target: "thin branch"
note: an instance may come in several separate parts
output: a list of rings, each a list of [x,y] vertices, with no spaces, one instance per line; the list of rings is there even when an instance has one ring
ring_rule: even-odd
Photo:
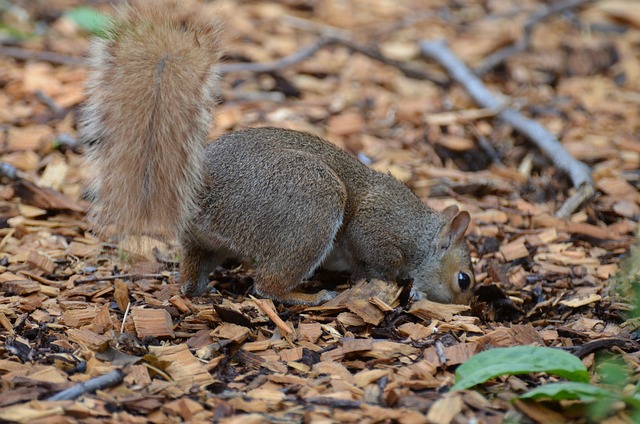
[[[556,213],[556,217],[566,218],[570,217],[580,206],[592,198],[595,194],[595,187],[591,184],[585,184],[577,188],[576,192],[566,200]]]
[[[223,75],[232,72],[247,71],[251,72],[264,73],[272,72],[292,65],[302,61],[308,58],[324,47],[331,43],[330,39],[321,38],[315,43],[301,49],[288,56],[270,62],[254,63],[236,63],[222,64],[218,66],[218,72]]]
[[[56,118],[59,117],[63,117],[67,112],[65,108],[57,104],[51,97],[41,90],[36,90],[35,95],[37,99],[51,110]]]
[[[333,26],[290,15],[287,15],[282,18],[286,23],[294,28],[315,34],[319,36],[337,38],[348,38],[351,34],[340,28]]]
[[[128,302],[126,309],[124,313],[120,330],[120,333],[123,334],[124,332],[125,327],[125,323],[128,317],[130,310],[131,306],[131,302]]]
[[[0,176],[4,176],[13,181],[17,180],[21,178],[20,173],[15,166],[6,162],[0,162]]]
[[[24,276],[39,282],[40,283],[51,286],[56,287],[61,287],[67,284],[65,283],[67,282],[50,280],[32,273],[24,270],[18,271],[19,276],[20,275],[24,275]]]
[[[146,278],[151,278],[160,279],[166,276],[162,274],[120,274],[122,275],[100,276],[91,276],[83,279],[79,279],[74,281],[75,284],[80,284],[99,281],[110,281],[118,279],[125,279],[129,278],[134,280]]]
[[[84,383],[79,383],[48,398],[47,401],[73,400],[83,395],[120,384],[124,377],[123,371],[119,369],[115,369],[110,373],[91,379]]]
[[[0,46],[0,56],[4,55],[10,57],[21,60],[30,61],[40,61],[52,63],[58,65],[66,65],[75,66],[85,64],[87,63],[83,58],[73,57],[53,52],[28,50],[16,47]]]
[[[292,400],[300,402],[310,403],[310,404],[326,406],[337,408],[359,408],[363,405],[361,401],[354,400],[333,398],[326,396],[313,396],[315,397],[302,398],[304,399],[297,398]]]
[[[497,117],[510,125],[529,139],[560,169],[568,174],[574,187],[583,192],[584,196],[595,193],[591,172],[588,166],[572,157],[564,148],[556,138],[537,122],[524,116],[512,108],[505,108],[498,113]],[[485,108],[500,109],[504,103],[494,96],[484,85],[480,79],[458,58],[453,54],[444,41],[420,41],[421,52],[426,56],[438,62],[446,70],[453,80],[461,84],[477,104]],[[571,204],[560,208],[558,213],[562,212],[562,217],[567,217],[581,205]],[[587,200],[590,196],[583,199]]]
[[[487,73],[504,62],[509,58],[521,52],[525,51],[529,48],[533,29],[535,25],[545,20],[555,14],[593,1],[595,0],[565,0],[553,3],[549,6],[545,5],[534,12],[528,17],[524,25],[522,37],[513,43],[497,51],[485,58],[481,64],[477,66],[474,70],[476,74],[481,76]]]
[[[343,35],[332,32],[320,37],[314,44],[304,47],[288,56],[270,62],[254,63],[236,63],[222,64],[218,66],[218,72],[223,75],[232,72],[249,71],[247,72],[265,73],[274,72],[293,65],[307,59],[323,48],[330,45],[339,45],[378,61],[396,68],[409,78],[431,81],[441,86],[447,84],[444,80],[414,67],[409,66],[402,62],[386,57],[376,47],[361,45]]]
[[[368,57],[399,69],[405,76],[415,79],[432,81],[441,87],[447,83],[442,78],[428,73],[414,67],[408,66],[405,63],[391,59],[385,56],[375,47],[362,45],[354,41],[350,33],[335,27],[287,15],[284,19],[292,26],[299,29],[317,34],[323,39],[329,40],[331,44],[341,45]]]
[[[257,307],[269,317],[280,330],[282,334],[286,337],[290,335],[293,331],[277,314],[270,306],[261,300],[254,297],[250,295],[251,300],[253,300]]]
[[[430,81],[440,86],[444,86],[448,83],[441,78],[396,60],[386,57],[376,48],[372,46],[367,46],[361,45],[348,38],[340,37],[332,37],[331,39],[334,44],[338,44],[348,48],[353,51],[360,53],[370,58],[394,67],[403,73],[406,77],[414,79]]]
[[[231,96],[225,96],[225,101],[231,101],[254,102],[271,102],[278,103],[284,101],[285,97],[286,97],[284,93],[280,92],[249,91],[248,91],[237,90],[232,92]]]

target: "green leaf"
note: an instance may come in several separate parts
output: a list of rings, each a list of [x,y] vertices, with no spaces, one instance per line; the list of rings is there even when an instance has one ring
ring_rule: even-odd
[[[558,401],[563,400],[579,400],[585,402],[590,402],[606,398],[616,398],[618,395],[610,391],[587,383],[569,382],[557,382],[543,385],[528,392],[520,396],[520,399],[549,399]]]
[[[102,34],[109,25],[109,19],[107,16],[95,9],[90,7],[78,7],[65,14],[81,28],[88,32],[95,34]]]
[[[632,396],[622,396],[622,400],[628,405],[635,409],[636,411],[640,412],[640,398],[637,393]]]
[[[456,382],[450,390],[463,390],[485,382],[500,375],[511,375],[544,372],[562,377],[572,381],[589,383],[589,376],[586,368],[576,356],[559,349],[529,346],[517,346],[513,347],[493,349],[479,353],[460,366],[456,371]]]
[[[608,385],[620,388],[624,387],[627,384],[632,373],[627,367],[623,359],[618,355],[610,356],[608,355],[603,359],[598,360],[596,371],[599,377],[599,383],[602,385]]]

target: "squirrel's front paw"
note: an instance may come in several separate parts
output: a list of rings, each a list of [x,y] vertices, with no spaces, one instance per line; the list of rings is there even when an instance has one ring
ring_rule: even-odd
[[[317,297],[318,304],[321,303],[331,300],[337,296],[339,292],[326,290],[320,290],[322,291],[318,292]]]
[[[427,299],[427,295],[424,292],[418,291],[414,288],[411,288],[410,294],[410,298],[414,301],[426,300]]]

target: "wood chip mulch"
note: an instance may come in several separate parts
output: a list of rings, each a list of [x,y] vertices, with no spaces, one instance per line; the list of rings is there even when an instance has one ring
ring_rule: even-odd
[[[80,0],[54,0],[46,2],[13,2],[0,12],[0,161],[0,421],[37,423],[296,422],[500,423],[507,417],[525,417],[535,422],[586,422],[582,411],[555,404],[511,400],[518,395],[551,379],[543,374],[498,378],[476,390],[449,392],[457,366],[484,349],[528,344],[564,348],[577,355],[592,372],[601,353],[618,353],[627,363],[635,383],[640,377],[638,333],[624,322],[629,300],[617,297],[611,282],[635,241],[640,211],[640,2],[616,0],[590,2],[551,16],[533,26],[529,49],[514,55],[482,77],[489,88],[508,97],[508,104],[544,125],[574,157],[590,166],[598,193],[567,220],[553,214],[573,192],[570,181],[521,135],[494,117],[497,112],[477,108],[461,87],[408,77],[399,68],[338,45],[326,46],[299,63],[266,73],[238,71],[225,74],[223,97],[211,136],[251,126],[268,125],[305,130],[327,138],[382,172],[389,172],[408,184],[426,203],[439,210],[454,203],[473,215],[468,237],[478,283],[477,298],[469,307],[408,300],[409,282],[349,281],[348,276],[320,272],[308,286],[309,291],[325,286],[341,293],[336,299],[317,307],[287,306],[251,296],[252,262],[227,263],[210,276],[217,293],[192,299],[181,296],[175,275],[181,254],[174,244],[155,240],[100,240],[91,233],[82,196],[82,147],[75,141],[77,116],[87,69],[80,63],[88,38],[64,13],[81,4]],[[387,58],[447,80],[442,68],[420,58],[419,40],[445,38],[456,54],[473,68],[493,52],[522,38],[522,24],[546,3],[539,0],[430,2],[289,1],[249,1],[222,4],[230,36],[228,63],[268,62],[294,53],[328,31],[377,48]],[[626,410],[617,410],[609,422],[631,422]],[[35,55],[27,60],[4,49],[9,46]],[[97,384],[73,394],[64,391],[81,383]],[[90,2],[109,14],[108,2]]]

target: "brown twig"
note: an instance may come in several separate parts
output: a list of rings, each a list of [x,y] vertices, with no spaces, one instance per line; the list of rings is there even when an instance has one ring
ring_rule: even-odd
[[[414,67],[409,66],[402,62],[391,59],[385,56],[376,48],[372,46],[364,46],[354,41],[351,35],[347,32],[335,27],[291,16],[284,17],[287,22],[296,28],[315,33],[323,39],[329,40],[330,44],[339,45],[364,55],[368,57],[399,69],[404,75],[410,78],[431,81],[441,86],[445,85],[446,81],[439,77],[428,73]]]
[[[332,398],[327,396],[313,396],[315,397],[310,397],[300,400],[299,398],[294,400],[304,402],[316,405],[328,406],[336,408],[359,408],[362,406],[362,402],[353,400]]]
[[[89,380],[83,383],[79,383],[48,398],[47,401],[73,400],[83,395],[120,384],[123,381],[124,375],[123,371],[119,369],[115,369],[109,373]]]
[[[348,48],[353,51],[360,53],[370,58],[391,66],[395,67],[407,77],[409,78],[421,80],[428,80],[440,86],[444,86],[448,83],[443,79],[429,73],[408,65],[402,62],[386,57],[375,47],[361,45],[350,39],[341,37],[337,38],[333,36],[332,40],[334,44],[338,44]]]
[[[447,84],[444,80],[414,67],[409,66],[402,62],[391,59],[385,56],[375,47],[361,45],[345,36],[331,32],[320,37],[314,44],[304,47],[288,56],[270,62],[254,63],[232,63],[219,65],[218,72],[223,75],[232,72],[249,71],[247,72],[265,73],[274,72],[293,65],[307,59],[324,47],[331,45],[339,45],[378,61],[396,68],[409,78],[431,81],[441,86]]]
[[[19,275],[23,275],[28,278],[32,279],[39,282],[39,283],[55,287],[62,287],[66,285],[66,283],[67,282],[50,280],[32,273],[28,271],[22,270],[17,272]]]
[[[51,97],[41,90],[36,90],[34,94],[37,99],[46,106],[52,111],[55,117],[63,117],[66,113],[66,109],[58,105]]]
[[[255,296],[248,296],[251,298],[259,309],[263,311],[280,330],[285,337],[290,335],[293,331],[277,314],[271,307],[263,301],[254,297]]]
[[[162,274],[120,274],[122,275],[100,276],[92,276],[87,278],[75,280],[74,284],[79,284],[100,281],[110,281],[118,279],[134,279],[134,280],[146,278],[153,278],[160,279],[166,276]]]
[[[557,217],[567,218],[571,216],[580,206],[590,199],[595,195],[595,189],[593,184],[585,184],[577,188],[576,192],[567,199],[557,211],[556,214]]]
[[[576,357],[582,358],[596,351],[605,349],[610,350],[615,346],[627,351],[637,351],[640,346],[637,341],[621,338],[605,338],[596,340],[590,341],[582,345],[569,349]]]
[[[221,64],[217,69],[219,73],[223,75],[231,72],[248,71],[250,72],[265,73],[276,71],[300,62],[308,58],[324,47],[331,43],[330,39],[319,38],[315,43],[306,47],[304,47],[290,55],[270,62],[254,63],[237,63]]]
[[[86,61],[82,58],[68,56],[53,52],[28,50],[16,47],[0,46],[0,56],[2,55],[22,60],[40,61],[47,62],[59,65],[67,65],[74,66],[86,64]]]
[[[522,37],[513,43],[497,51],[485,58],[481,64],[477,66],[474,70],[476,74],[481,76],[489,72],[512,56],[527,50],[530,45],[531,37],[534,26],[555,14],[593,1],[594,0],[565,0],[553,3],[549,6],[545,5],[534,12],[528,17],[524,25]]]
[[[14,165],[4,162],[0,162],[0,176],[4,176],[13,181],[17,180],[21,178],[21,172],[17,170],[17,169]]]
[[[529,139],[560,169],[568,174],[574,186],[582,193],[580,197],[582,202],[578,205],[572,197],[559,210],[556,215],[565,218],[571,215],[581,204],[592,196],[595,191],[590,168],[584,163],[573,158],[564,148],[556,138],[537,122],[524,116],[512,108],[505,108],[498,113],[497,117],[510,125]],[[504,104],[490,92],[476,75],[458,58],[453,54],[444,41],[420,41],[421,52],[426,56],[436,61],[444,67],[453,80],[461,84],[477,104],[485,108],[499,109]]]

